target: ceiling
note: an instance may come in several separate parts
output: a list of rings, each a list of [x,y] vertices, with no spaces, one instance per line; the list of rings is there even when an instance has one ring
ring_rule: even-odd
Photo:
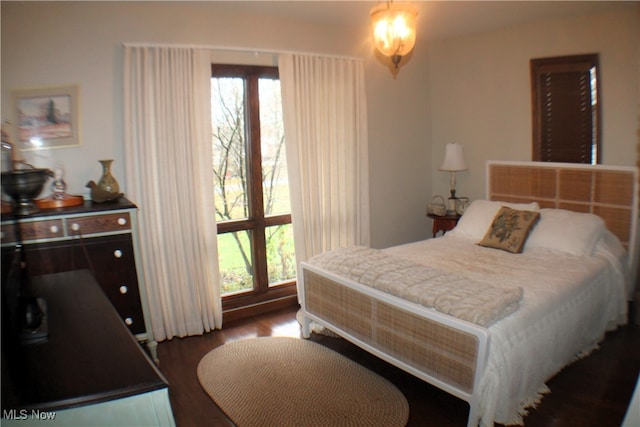
[[[631,3],[627,1],[478,1],[413,1],[409,3],[418,8],[418,38],[423,40],[445,38],[508,27],[540,19],[593,13]],[[360,27],[369,25],[369,15],[371,8],[383,2],[373,1],[333,1],[329,0],[263,1],[237,0],[228,4],[236,8],[246,8],[255,13],[291,18],[334,25]]]

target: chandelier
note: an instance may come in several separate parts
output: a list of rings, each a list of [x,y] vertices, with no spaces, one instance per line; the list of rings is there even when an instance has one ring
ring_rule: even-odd
[[[396,69],[402,57],[408,54],[413,48],[415,44],[416,34],[416,23],[417,9],[409,4],[403,3],[394,3],[390,1],[375,7],[371,10],[371,19],[374,41],[376,48],[384,55],[390,57]]]

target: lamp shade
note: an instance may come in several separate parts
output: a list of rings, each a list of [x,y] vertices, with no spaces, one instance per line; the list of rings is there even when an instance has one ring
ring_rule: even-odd
[[[438,170],[445,171],[460,171],[467,170],[467,166],[464,159],[462,146],[456,143],[452,142],[447,144],[445,148],[445,156],[442,164]]]
[[[416,37],[416,23],[417,9],[410,5],[405,3],[394,3],[389,2],[375,7],[371,11],[371,21],[375,46],[383,55],[394,58],[394,62],[399,61],[401,57],[409,53],[414,48]]]

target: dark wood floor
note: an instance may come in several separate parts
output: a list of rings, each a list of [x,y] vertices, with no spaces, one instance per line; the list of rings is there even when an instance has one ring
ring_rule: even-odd
[[[607,335],[599,350],[569,366],[547,383],[552,393],[547,395],[537,409],[533,409],[525,419],[525,426],[530,427],[586,426],[619,427],[625,415],[640,368],[640,326],[629,325]],[[169,392],[177,427],[226,426],[233,425],[202,390],[197,379],[196,368],[202,357],[214,348],[227,342],[248,338],[270,336],[300,336],[300,330],[295,318],[296,308],[290,308],[249,319],[226,324],[223,329],[200,336],[161,342],[158,347],[160,367],[170,384]],[[466,403],[445,393],[434,387],[409,375],[370,355],[341,339],[313,335],[311,339],[329,347],[358,362],[394,383],[405,394],[410,406],[410,417],[408,426],[466,426],[468,407]]]

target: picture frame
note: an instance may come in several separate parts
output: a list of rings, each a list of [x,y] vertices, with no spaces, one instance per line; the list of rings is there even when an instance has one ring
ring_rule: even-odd
[[[10,92],[10,98],[12,114],[12,141],[18,150],[33,150],[79,146],[81,142],[79,131],[79,88],[76,84],[60,86],[25,89],[15,89]]]

